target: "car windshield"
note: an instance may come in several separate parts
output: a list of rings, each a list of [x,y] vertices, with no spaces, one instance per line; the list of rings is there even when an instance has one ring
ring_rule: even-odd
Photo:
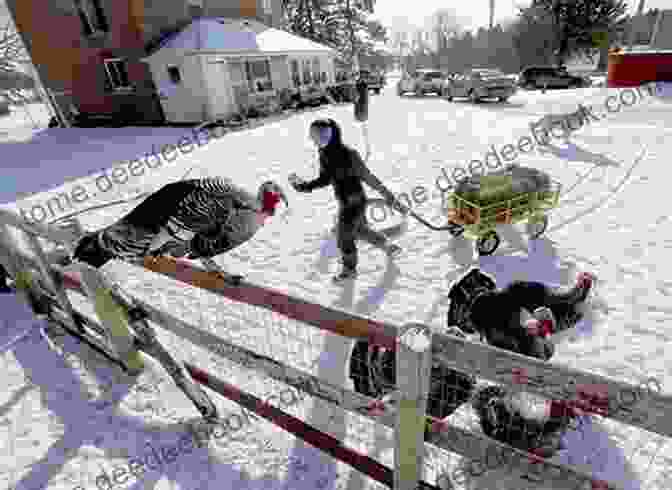
[[[566,68],[546,67],[536,68],[530,69],[528,73],[534,75],[550,75],[566,73]]]
[[[427,79],[431,79],[442,78],[442,76],[443,76],[441,72],[419,72],[419,76],[420,75]]]
[[[496,77],[500,77],[504,76],[503,72],[502,72],[498,70],[475,70],[471,72],[474,76],[483,78]]]

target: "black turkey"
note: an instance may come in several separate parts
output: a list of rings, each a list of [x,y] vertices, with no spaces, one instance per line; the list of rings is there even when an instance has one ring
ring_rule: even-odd
[[[280,199],[288,206],[288,201],[281,187],[270,180],[261,185],[256,196],[233,184],[228,179],[214,178],[186,180],[167,184],[152,194],[124,217],[111,225],[82,237],[77,244],[73,258],[99,268],[113,258],[134,262],[149,256],[169,255],[200,260],[207,270],[218,273],[228,282],[239,283],[242,277],[224,272],[212,259],[237,247],[251,238],[275,211]]]
[[[529,281],[515,281],[501,289],[496,288],[495,280],[477,268],[473,268],[451,285],[448,295],[450,304],[447,320],[447,327],[455,326],[470,334],[478,332],[482,339],[490,345],[544,360],[549,360],[554,352],[554,345],[548,337],[548,334],[574,327],[582,317],[580,307],[587,299],[593,285],[594,277],[588,273],[579,274],[576,285],[565,290],[553,289],[539,282]]]
[[[374,345],[370,350],[368,341],[358,341],[355,346],[350,359],[349,377],[353,380],[356,392],[375,398],[381,398],[390,392],[396,390],[396,351],[382,349]],[[464,374],[443,366],[435,362],[432,366],[427,409],[427,413],[436,418],[442,419],[449,416],[471,398],[476,381],[475,377]],[[454,328],[450,334],[465,338],[465,334]]]

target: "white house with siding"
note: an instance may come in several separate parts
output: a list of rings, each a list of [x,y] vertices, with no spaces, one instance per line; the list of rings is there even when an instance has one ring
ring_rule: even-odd
[[[277,96],[280,90],[304,91],[310,88],[326,86],[335,83],[334,59],[337,53],[330,48],[281,30],[268,27],[253,20],[214,18],[201,18],[195,20],[180,32],[168,38],[155,50],[143,59],[149,66],[160,97],[166,120],[170,122],[197,122],[216,119],[224,119],[240,111],[241,107],[251,101]]]

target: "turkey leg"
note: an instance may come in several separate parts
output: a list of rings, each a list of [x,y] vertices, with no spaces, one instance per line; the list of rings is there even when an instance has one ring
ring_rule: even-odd
[[[209,272],[218,274],[224,281],[233,285],[239,285],[243,279],[243,275],[236,275],[225,272],[213,259],[209,258],[205,258],[201,257],[199,259],[207,271]]]

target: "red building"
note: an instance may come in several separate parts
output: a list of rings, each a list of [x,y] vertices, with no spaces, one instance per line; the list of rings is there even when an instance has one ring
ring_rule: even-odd
[[[646,83],[659,81],[672,82],[672,10],[662,10],[658,13],[648,47],[644,49],[613,50],[609,55],[608,64],[608,87],[629,87],[638,86]]]
[[[7,5],[44,86],[52,93],[57,104],[69,116],[72,107],[84,114],[113,116],[130,122],[160,123],[164,118],[148,66],[139,60],[147,54],[148,45],[166,33],[183,27],[195,17],[207,16],[237,18],[253,18],[273,27],[279,25],[281,17],[280,0],[48,0],[7,0]]]

